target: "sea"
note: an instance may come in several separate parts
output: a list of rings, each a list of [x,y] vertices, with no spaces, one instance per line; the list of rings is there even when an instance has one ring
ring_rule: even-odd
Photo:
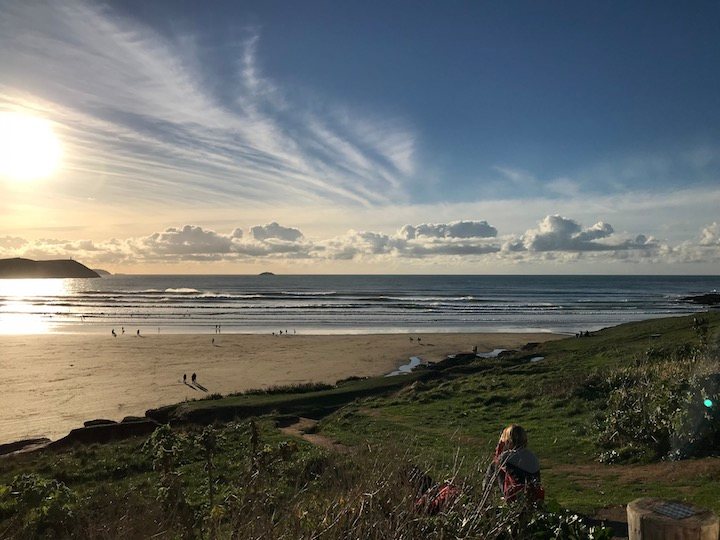
[[[720,276],[553,276],[357,275],[115,275],[96,279],[56,279],[0,280],[0,334],[128,332],[161,333],[293,333],[318,334],[434,332],[552,332],[572,334],[644,319],[689,314],[707,309],[682,300],[686,297],[720,290]]]

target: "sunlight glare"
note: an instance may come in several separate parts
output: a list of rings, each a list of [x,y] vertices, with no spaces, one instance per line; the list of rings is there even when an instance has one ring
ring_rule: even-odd
[[[42,118],[26,114],[10,112],[0,112],[0,176],[16,181],[23,181],[44,178],[51,175],[58,167],[61,154],[60,142],[53,131],[51,122]]]
[[[35,304],[36,299],[43,297],[51,297],[64,295],[68,293],[67,280],[59,279],[0,279],[0,334],[39,334],[51,332],[52,326],[51,319],[53,314],[48,314],[44,306]],[[58,311],[68,311],[63,307],[57,307]]]

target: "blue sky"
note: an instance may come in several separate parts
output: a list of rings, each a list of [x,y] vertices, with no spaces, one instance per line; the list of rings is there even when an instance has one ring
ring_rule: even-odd
[[[30,3],[4,1],[0,23],[0,110],[31,113],[51,120],[65,153],[57,174],[28,188],[5,182],[0,237],[5,233],[5,254],[73,255],[133,271],[163,271],[174,259],[174,271],[251,271],[257,266],[303,271],[534,272],[717,272],[720,215],[720,5],[716,2],[236,2],[86,2]],[[251,232],[277,222],[275,237]],[[404,225],[424,232],[411,239]],[[483,222],[497,232],[489,236]]]

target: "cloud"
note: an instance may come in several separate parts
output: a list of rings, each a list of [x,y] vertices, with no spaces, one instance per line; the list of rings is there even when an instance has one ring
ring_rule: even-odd
[[[4,236],[6,237],[0,237],[0,248],[5,249],[17,249],[22,247],[28,242],[24,239],[19,237]]]
[[[516,168],[504,166],[493,166],[492,169],[500,173],[504,179],[520,187],[526,188],[534,185],[537,183],[537,179],[534,175],[527,171]]]
[[[250,235],[256,240],[278,239],[293,242],[303,238],[303,234],[299,229],[280,226],[276,221],[269,224],[261,226],[255,226],[250,229]]]
[[[299,228],[282,225],[276,222],[233,229],[226,233],[195,225],[172,227],[146,236],[100,241],[47,238],[32,240],[7,236],[0,239],[0,257],[23,256],[38,259],[71,257],[91,265],[140,265],[153,263],[218,262],[304,261],[309,264],[327,264],[336,261],[352,261],[385,266],[390,263],[441,265],[447,271],[477,263],[511,265],[588,263],[634,263],[661,264],[712,263],[719,260],[718,225],[714,223],[704,228],[700,239],[671,246],[642,234],[617,233],[609,223],[601,221],[585,228],[575,220],[557,215],[548,215],[523,234],[497,236],[497,230],[485,221],[453,221],[449,223],[406,225],[393,234],[374,231],[350,230],[343,234],[328,238],[307,238]]]
[[[605,240],[613,236],[615,231],[611,225],[601,221],[586,229],[582,229],[581,225],[574,220],[557,215],[548,215],[538,223],[538,228],[527,230],[521,239],[514,239],[507,242],[504,249],[509,252],[526,250],[534,252],[568,251],[575,252],[600,251],[613,251],[633,249],[647,249],[657,247],[653,240],[641,234],[631,239],[620,239],[614,242],[607,241],[599,242],[597,240]]]
[[[488,238],[497,236],[497,229],[486,222],[488,221],[456,221],[446,224],[421,224],[416,226],[408,225],[403,226],[399,232],[399,236],[409,240],[423,237],[430,238]]]
[[[338,111],[337,105],[317,106],[328,101],[306,89],[285,89],[264,74],[260,63],[261,35],[250,27],[228,38],[216,35],[219,46],[208,49],[197,44],[199,37],[188,34],[162,34],[132,18],[120,16],[110,8],[89,2],[4,3],[0,27],[0,63],[3,67],[3,81],[0,85],[0,108],[34,112],[53,121],[64,146],[63,186],[56,189],[85,197],[89,189],[100,202],[152,201],[193,203],[219,201],[308,204],[333,202],[347,204],[374,205],[405,199],[405,189],[415,169],[415,134],[399,119],[373,120],[366,111]],[[229,73],[224,58],[239,58]]]
[[[572,179],[564,177],[560,177],[550,181],[545,184],[545,189],[551,192],[562,196],[566,198],[571,197],[579,197],[581,190],[580,184],[576,181]]]
[[[404,225],[395,235],[366,231],[358,231],[352,230],[347,233],[320,244],[320,250],[329,258],[345,260],[360,257],[379,256],[414,259],[449,256],[478,256],[500,251],[500,247],[495,240],[498,231],[485,221],[455,221],[450,223],[432,224]]]
[[[713,222],[713,223],[704,228],[701,232],[700,244],[704,246],[720,246],[720,224],[717,222]]]
[[[391,237],[385,234],[365,231],[360,231],[350,230],[346,234],[323,241],[318,243],[317,251],[323,254],[324,257],[330,259],[349,260],[354,258],[389,254],[396,250],[398,245],[398,240]]]
[[[137,242],[133,242],[133,246],[141,254],[153,257],[196,255],[218,255],[230,253],[233,245],[232,236],[222,235],[210,230],[205,230],[200,226],[186,225],[181,228],[169,228],[163,232],[153,234]]]

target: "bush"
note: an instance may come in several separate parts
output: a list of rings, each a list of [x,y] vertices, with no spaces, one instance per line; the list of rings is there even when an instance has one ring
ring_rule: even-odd
[[[20,536],[35,537],[50,533],[60,537],[66,534],[73,524],[74,513],[73,508],[76,498],[73,492],[61,482],[43,478],[35,474],[24,474],[15,477],[10,486],[0,486],[0,512],[9,516],[14,520],[17,526],[16,531]]]
[[[707,351],[694,348],[679,348],[669,356],[659,357],[654,350],[635,362],[634,366],[612,372],[606,379],[607,407],[598,420],[598,442],[605,451],[601,456],[602,461],[613,462],[636,458],[650,452],[652,459],[678,459],[708,455],[720,449],[720,365],[711,359]]]

